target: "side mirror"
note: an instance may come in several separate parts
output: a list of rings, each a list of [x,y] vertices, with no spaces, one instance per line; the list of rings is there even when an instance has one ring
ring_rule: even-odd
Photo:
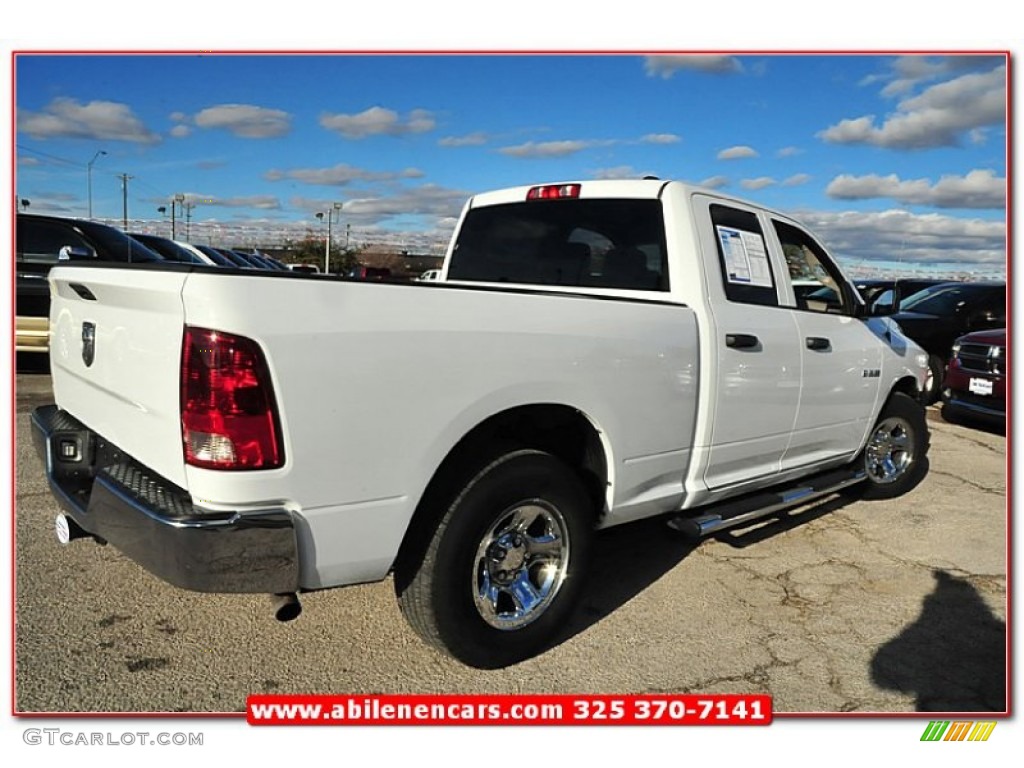
[[[58,253],[58,261],[79,261],[92,260],[96,258],[96,254],[91,248],[66,245],[61,247]]]

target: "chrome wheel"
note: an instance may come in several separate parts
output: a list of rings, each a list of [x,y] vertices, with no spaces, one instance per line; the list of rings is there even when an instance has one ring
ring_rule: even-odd
[[[517,505],[501,513],[490,527],[478,546],[474,560],[473,597],[479,615],[490,626],[500,630],[516,630],[537,620],[553,602],[565,579],[570,558],[570,544],[567,523],[557,508],[543,500],[535,499]]]
[[[912,427],[902,418],[891,417],[879,422],[872,434],[865,451],[865,469],[872,480],[880,484],[889,484],[898,481],[914,463],[914,448],[915,442]]]

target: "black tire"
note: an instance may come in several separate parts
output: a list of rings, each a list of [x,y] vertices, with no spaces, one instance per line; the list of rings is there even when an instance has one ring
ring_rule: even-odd
[[[588,496],[579,478],[555,456],[536,450],[517,450],[498,457],[470,478],[449,506],[422,557],[396,565],[396,588],[401,611],[414,630],[429,644],[468,665],[487,669],[504,667],[540,653],[564,626],[577,601],[589,557],[595,517]]]
[[[941,358],[935,355],[929,355],[928,363],[929,371],[924,387],[921,393],[921,402],[926,406],[931,405],[939,400],[944,378],[945,370],[945,366]]]
[[[929,443],[929,435],[924,406],[912,397],[896,391],[890,397],[872,429],[867,444],[856,461],[867,474],[866,481],[850,487],[850,493],[866,499],[887,499],[897,497],[909,491],[921,481],[928,468],[927,454]]]

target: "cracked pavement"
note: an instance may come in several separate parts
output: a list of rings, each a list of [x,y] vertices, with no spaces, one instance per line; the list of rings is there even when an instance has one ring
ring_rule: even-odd
[[[929,475],[909,495],[892,501],[859,502],[833,497],[756,526],[725,533],[694,546],[670,533],[662,521],[646,521],[599,534],[594,569],[580,610],[559,644],[538,657],[502,671],[471,670],[433,652],[419,641],[399,615],[391,581],[303,595],[303,615],[292,624],[275,623],[265,597],[193,594],[166,586],[113,549],[80,542],[61,548],[51,530],[56,509],[31,446],[26,414],[37,404],[49,401],[49,377],[42,374],[17,375],[16,554],[16,711],[21,712],[240,712],[247,694],[263,692],[442,693],[770,693],[776,712],[1003,712],[1006,707],[1006,437],[943,421],[933,408]]]

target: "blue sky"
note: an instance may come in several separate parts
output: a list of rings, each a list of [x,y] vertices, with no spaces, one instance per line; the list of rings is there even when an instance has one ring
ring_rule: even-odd
[[[419,249],[444,242],[466,197],[480,190],[545,181],[654,175],[700,183],[801,216],[839,257],[854,269],[931,268],[1006,274],[1006,65],[1005,56],[847,55],[272,55],[193,55],[18,55],[15,60],[16,194],[35,212],[87,216],[87,167],[91,159],[93,216],[119,223],[122,216],[121,174],[128,174],[128,214],[134,228],[170,231],[157,209],[179,193],[193,204],[189,234],[195,242],[281,238],[320,229],[315,213],[341,202],[340,227],[348,226],[355,243],[389,241]]]

